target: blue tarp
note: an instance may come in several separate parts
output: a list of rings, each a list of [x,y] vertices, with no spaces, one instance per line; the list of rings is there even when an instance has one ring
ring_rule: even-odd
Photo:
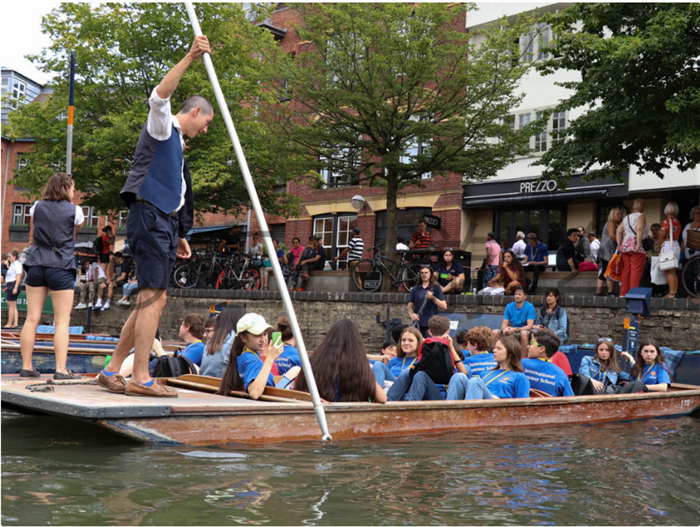
[[[55,326],[43,325],[39,325],[37,328],[37,334],[55,334]],[[84,330],[83,326],[77,326],[73,327],[69,327],[69,334],[74,335],[79,335],[83,334]]]

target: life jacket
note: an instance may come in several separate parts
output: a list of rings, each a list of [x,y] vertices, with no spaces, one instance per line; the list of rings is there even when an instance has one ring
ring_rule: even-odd
[[[410,377],[412,381],[414,375],[419,371],[425,372],[435,384],[449,384],[454,372],[455,366],[450,347],[449,340],[442,338],[431,337],[423,341],[423,342],[418,352],[416,361],[410,370]]]

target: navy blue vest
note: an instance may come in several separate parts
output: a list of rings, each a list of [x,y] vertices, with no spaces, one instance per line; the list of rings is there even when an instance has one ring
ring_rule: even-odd
[[[120,195],[125,202],[130,205],[138,196],[152,204],[162,211],[167,214],[176,210],[180,204],[181,196],[183,152],[180,137],[176,128],[172,125],[172,131],[169,139],[165,141],[160,141],[150,136],[146,124],[143,128],[136,147],[132,168],[126,183],[122,189]]]
[[[25,263],[26,267],[40,266],[64,269],[76,269],[74,254],[74,224],[76,213],[76,206],[68,201],[42,201],[36,203],[33,215],[33,245]]]

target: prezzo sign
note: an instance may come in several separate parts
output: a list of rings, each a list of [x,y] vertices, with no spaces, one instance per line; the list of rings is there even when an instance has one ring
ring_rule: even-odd
[[[426,223],[428,227],[430,227],[434,229],[440,230],[441,226],[441,219],[440,217],[429,214],[424,214],[423,218]]]
[[[555,192],[558,188],[558,184],[556,180],[543,180],[539,181],[520,182],[520,194],[544,193],[551,192]]]

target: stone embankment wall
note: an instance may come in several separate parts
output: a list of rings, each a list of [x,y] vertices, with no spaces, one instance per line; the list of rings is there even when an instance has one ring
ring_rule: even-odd
[[[376,323],[375,313],[379,312],[383,322],[386,318],[386,308],[390,309],[390,318],[401,318],[405,324],[408,319],[406,308],[408,294],[385,294],[293,292],[292,296],[297,316],[308,348],[313,349],[319,344],[332,324],[341,319],[350,319],[356,323],[370,352],[378,352],[385,337],[384,326]],[[160,332],[164,338],[176,339],[183,316],[188,313],[208,313],[211,306],[227,300],[245,307],[250,312],[261,313],[273,326],[279,316],[284,315],[284,309],[278,292],[196,291],[170,290],[168,302],[161,319]],[[562,300],[570,318],[571,336],[568,343],[595,343],[599,337],[611,337],[618,343],[622,342],[623,322],[626,315],[625,299],[588,296],[565,296]],[[663,346],[687,351],[700,349],[700,303],[685,299],[652,299],[652,315],[642,321],[641,336],[653,336]],[[474,297],[469,294],[448,298],[448,310],[453,312],[492,313],[500,316],[513,297]],[[115,305],[109,311],[92,315],[91,331],[118,335],[132,308],[125,308]],[[87,311],[73,312],[71,324],[87,326]],[[542,305],[542,296],[530,298],[537,308]]]

